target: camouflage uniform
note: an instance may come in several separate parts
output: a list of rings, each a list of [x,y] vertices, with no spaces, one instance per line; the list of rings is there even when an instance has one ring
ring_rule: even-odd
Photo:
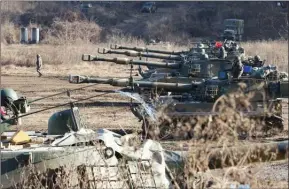
[[[208,60],[209,58],[207,53],[206,55],[205,49],[201,49],[200,55],[200,59],[203,60]]]
[[[227,53],[224,46],[223,45],[220,49],[219,59],[220,58],[221,59],[225,59],[227,57]]]
[[[280,79],[280,80],[284,81],[288,81],[288,73],[284,72],[280,72],[280,77],[279,75]]]
[[[202,49],[206,46],[202,43],[198,43],[197,46],[197,48]]]
[[[39,77],[43,76],[42,75],[42,73],[40,71],[42,67],[42,59],[40,55],[38,54],[37,54],[36,69],[36,70],[39,74]]]
[[[235,42],[233,43],[232,44],[232,50],[234,51],[238,51],[239,47],[239,45]]]
[[[243,72],[243,65],[241,61],[240,57],[235,57],[234,62],[232,66],[232,72],[231,70],[233,78],[240,78]]]
[[[260,56],[256,55],[255,57],[254,55],[254,65],[252,66],[256,67],[260,67],[264,65],[264,63],[261,59]]]

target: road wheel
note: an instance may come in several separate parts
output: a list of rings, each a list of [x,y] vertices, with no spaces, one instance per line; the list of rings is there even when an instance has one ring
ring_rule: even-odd
[[[108,159],[112,157],[113,155],[114,157],[114,150],[110,147],[108,147],[104,149],[104,155],[106,159]]]

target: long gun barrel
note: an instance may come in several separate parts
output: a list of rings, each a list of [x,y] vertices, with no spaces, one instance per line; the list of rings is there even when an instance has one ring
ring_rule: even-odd
[[[194,47],[189,50],[185,51],[167,51],[163,50],[149,49],[145,47],[129,47],[117,45],[111,45],[110,48],[112,49],[129,50],[140,52],[146,52],[163,54],[172,55],[178,55],[185,54],[193,50],[195,50],[200,49],[195,47]],[[209,47],[202,47],[202,49],[208,50],[211,48]]]
[[[159,82],[139,81],[134,81],[131,79],[125,79],[111,78],[107,79],[103,78],[94,78],[85,76],[75,75],[70,75],[69,80],[70,83],[80,84],[81,83],[91,83],[108,84],[114,86],[127,87],[132,86],[144,88],[157,88],[166,90],[174,92],[185,92],[193,90],[197,87],[202,84],[201,82],[183,83],[173,83]]]
[[[85,61],[101,61],[112,62],[117,64],[130,65],[128,64],[135,65],[142,65],[155,67],[160,68],[170,68],[175,69],[180,68],[181,65],[178,63],[173,63],[155,62],[150,62],[138,60],[136,60],[125,58],[106,58],[90,55],[83,54],[82,56],[82,60]]]
[[[129,47],[117,45],[112,46],[111,44],[110,48],[113,49],[130,50],[131,50],[139,52],[145,52],[158,53],[163,54],[174,55],[178,55],[188,52],[186,51],[176,51],[178,52],[172,51],[168,51],[160,50],[150,49],[143,47]]]
[[[105,79],[107,78],[93,78],[85,76],[74,75],[70,75],[69,78],[69,82],[72,83],[76,84],[87,83],[91,83],[108,84],[113,86],[117,86],[126,87],[130,85],[130,80],[126,78],[122,79],[117,79],[111,78]]]
[[[182,57],[177,55],[160,55],[148,53],[133,51],[123,51],[125,52],[113,50],[104,48],[102,52],[98,50],[98,53],[105,54],[121,54],[132,57],[146,57],[151,58],[166,59],[179,61],[182,60]]]

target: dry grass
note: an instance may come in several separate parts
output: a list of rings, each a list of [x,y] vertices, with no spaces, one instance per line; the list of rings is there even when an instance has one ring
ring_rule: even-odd
[[[102,28],[95,23],[90,21],[79,21],[75,20],[69,21],[54,20],[52,26],[48,29],[43,29],[41,35],[43,39],[39,45],[19,45],[20,32],[20,28],[13,23],[8,21],[1,22],[2,31],[1,35],[2,51],[2,56],[1,61],[2,65],[6,65],[13,64],[19,66],[34,66],[36,54],[41,54],[45,65],[58,65],[63,64],[65,65],[80,64],[81,54],[85,53],[88,54],[97,54],[97,48],[109,47],[110,44],[117,44],[129,46],[146,46],[146,42],[141,39],[120,33],[116,33],[111,35],[106,34],[106,31],[102,31]],[[247,56],[251,56],[260,55],[262,59],[266,59],[266,64],[273,64],[278,66],[282,70],[288,72],[288,41],[284,40],[277,40],[275,41],[267,41],[243,42],[241,45],[245,50]],[[175,50],[173,51],[188,50],[190,47],[190,41],[186,40],[186,45],[180,45],[176,43],[171,43],[152,45],[147,46],[150,48],[156,49]],[[33,25],[31,24],[28,27],[29,31]]]
[[[75,44],[80,44],[82,45],[90,43],[95,43],[99,42],[100,38],[101,29],[96,23],[87,21],[75,21],[71,22],[65,21],[60,21],[56,20],[45,34],[44,40],[41,42],[45,44],[60,45],[64,44],[68,45]]]
[[[100,43],[96,44],[86,43],[70,45],[72,44],[60,45],[43,44],[33,45],[24,45],[20,44],[4,45],[1,46],[1,63],[4,69],[3,69],[2,73],[11,73],[12,69],[14,74],[21,73],[34,72],[34,68],[36,60],[36,54],[41,54],[44,66],[43,71],[46,75],[66,76],[71,73],[78,74],[92,75],[101,77],[110,76],[114,73],[113,77],[128,77],[129,75],[128,67],[111,63],[85,62],[81,61],[81,54],[88,54],[97,55],[98,48],[109,48],[111,44],[117,44],[131,46],[144,46],[145,42],[141,40],[134,38],[121,35],[122,36],[115,36],[115,35],[110,38],[110,43]],[[164,48],[167,50],[180,50],[184,48],[178,46],[174,46],[170,44],[163,45],[153,45],[148,47],[159,49]],[[120,55],[110,55],[99,55],[102,56],[107,56],[116,57]],[[21,67],[21,71],[18,72],[18,67]],[[124,74],[119,70],[124,70]]]
[[[43,59],[44,65],[58,65],[62,64],[67,65],[80,64],[82,54],[97,54],[97,48],[109,48],[110,44],[117,44],[129,46],[146,46],[153,49],[159,49],[172,50],[177,51],[190,49],[189,45],[182,46],[171,43],[152,45],[147,46],[143,40],[121,34],[109,36],[107,43],[98,43],[96,44],[90,43],[94,40],[98,41],[101,29],[96,25],[91,25],[91,23],[82,23],[82,26],[88,26],[83,29],[75,30],[72,32],[67,33],[64,31],[73,31],[67,28],[80,28],[80,24],[78,22],[72,23],[67,22],[66,25],[61,22],[55,22],[55,28],[50,29],[47,39],[42,42],[47,44],[31,45],[22,45],[18,44],[8,45],[2,45],[2,65],[6,65],[13,64],[19,66],[34,66],[36,54],[41,54]],[[288,41],[260,41],[258,42],[245,42],[241,44],[244,48],[247,56],[251,56],[260,55],[262,59],[266,59],[266,64],[270,64],[277,65],[282,70],[288,72]],[[3,35],[10,41],[17,41],[18,39],[15,33],[15,27],[10,23],[6,23]],[[119,56],[117,55],[106,55],[109,56]],[[61,29],[57,28],[61,26]]]
[[[276,65],[278,66],[280,70],[288,72],[288,41],[282,40],[277,40],[275,41],[263,41],[249,42],[245,42],[241,44],[244,48],[247,55],[249,56],[260,55],[261,59],[265,59],[266,60],[266,64]]]
[[[218,100],[218,106],[216,103],[216,109],[221,114],[217,116],[198,117],[194,128],[194,132],[199,140],[193,140],[188,143],[189,149],[189,154],[186,160],[185,167],[183,171],[184,177],[182,183],[186,183],[189,188],[202,188],[206,187],[211,188],[228,188],[232,184],[248,184],[253,188],[267,187],[282,188],[289,185],[282,183],[276,184],[276,182],[269,185],[264,185],[264,180],[254,177],[255,172],[247,165],[254,162],[271,161],[277,160],[277,149],[272,150],[272,146],[261,144],[257,145],[253,143],[243,142],[239,140],[239,133],[246,133],[250,135],[257,130],[263,130],[264,125],[261,120],[257,121],[254,119],[242,116],[244,115],[236,110],[241,107],[247,109],[250,107],[250,100],[254,95],[252,94],[246,95],[241,92],[243,91],[236,91],[238,92],[223,97]],[[218,176],[211,171],[212,168],[223,168],[226,167],[231,167],[222,171],[224,172]],[[283,154],[285,160],[289,155]]]
[[[0,38],[2,43],[6,44],[10,44],[20,41],[20,31],[17,30],[17,27],[11,22],[7,21],[3,23],[1,23],[1,34]]]
[[[45,70],[60,66],[60,71],[59,69],[51,71],[55,74],[60,74],[61,70],[73,67],[81,70],[81,64],[85,69],[94,63],[85,63],[81,61],[81,54],[92,54],[97,55],[97,48],[109,48],[110,44],[119,44],[129,46],[145,46],[145,42],[135,38],[123,36],[111,36],[109,43],[103,43],[93,44],[89,43],[60,45],[41,44],[35,45],[22,45],[18,44],[8,45],[2,45],[1,50],[2,54],[1,59],[2,66],[9,65],[23,66],[27,67],[35,65],[36,54],[40,54],[43,60],[44,66],[49,65],[54,65],[49,68],[45,68]],[[247,56],[252,56],[259,54],[261,58],[266,59],[266,64],[270,64],[277,65],[281,71],[288,71],[288,48],[287,41],[263,41],[259,42],[247,42],[241,45],[245,48]],[[178,46],[174,44],[159,44],[155,45],[150,45],[147,47],[154,49],[177,50],[185,50],[189,48],[189,46]],[[106,63],[101,66],[97,66],[97,68],[106,70],[107,68],[112,69],[116,68],[116,71],[120,66],[110,63]],[[103,56],[111,56],[115,57],[119,55],[100,55]]]

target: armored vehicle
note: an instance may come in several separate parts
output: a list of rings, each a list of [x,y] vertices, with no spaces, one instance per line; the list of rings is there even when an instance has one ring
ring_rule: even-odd
[[[116,45],[110,49],[133,50],[131,51],[126,51],[122,52],[113,50],[104,49],[98,52],[102,54],[121,54],[134,57],[146,57],[163,59],[167,59],[170,61],[166,61],[166,65],[159,62],[136,60],[131,60],[120,58],[108,59],[90,55],[84,55],[82,57],[84,61],[103,61],[114,62],[118,64],[124,64],[139,65],[138,72],[144,78],[149,78],[153,74],[156,78],[165,76],[166,74],[169,76],[189,77],[198,78],[204,78],[218,76],[220,72],[229,71],[236,60],[236,57],[239,57],[244,67],[243,76],[251,75],[256,78],[256,74],[255,70],[265,69],[270,70],[271,69],[263,68],[265,61],[262,61],[260,57],[256,55],[254,58],[245,56],[244,49],[240,47],[235,41],[230,40],[226,40],[222,43],[218,41],[215,46],[219,51],[217,56],[207,57],[207,55],[196,50],[201,49],[203,50],[209,47],[200,47],[200,43],[194,51],[173,52],[160,50],[149,49],[142,47],[129,47]],[[146,66],[150,69],[147,71],[142,71],[141,64]],[[154,53],[160,53],[158,54],[152,54]],[[265,73],[260,75],[266,75]],[[257,76],[259,78],[262,76]],[[83,58],[86,56],[86,59]]]
[[[196,64],[194,63],[198,61],[204,62],[206,61],[219,62],[217,61],[224,62],[228,62],[228,64],[233,64],[233,61],[237,58],[235,57],[240,57],[241,61],[246,65],[244,51],[240,48],[236,46],[232,49],[228,48],[228,54],[224,48],[223,49],[221,55],[217,57],[209,57],[204,51],[202,48],[202,52],[193,52],[188,54],[172,55],[157,54],[141,52],[133,51],[119,51],[107,49],[103,49],[103,51],[99,51],[99,53],[104,54],[120,54],[133,57],[137,57],[141,58],[142,57],[154,58],[166,60],[169,60],[164,62],[169,63],[178,63],[184,65]],[[148,69],[151,69],[149,70],[156,68],[152,65],[147,65]]]
[[[223,40],[228,39],[228,40],[241,41],[244,31],[244,20],[240,19],[225,19],[224,22],[224,30],[222,36]]]
[[[137,88],[156,88],[164,90],[171,92],[182,93],[190,93],[195,100],[204,101],[214,101],[222,95],[236,90],[239,86],[240,83],[245,83],[247,86],[247,90],[257,90],[256,88],[258,84],[265,83],[263,87],[268,95],[267,97],[274,98],[284,97],[288,96],[288,81],[268,81],[261,79],[244,78],[228,80],[221,80],[217,79],[213,80],[210,79],[201,81],[191,81],[191,83],[186,83],[176,82],[172,83],[166,82],[154,82],[137,80],[135,81],[131,78],[127,79],[123,78],[122,79],[114,78],[97,78],[75,75],[70,75],[69,82],[77,84],[82,83],[93,83],[108,84],[114,86],[129,87],[129,86]],[[262,98],[258,100],[263,100],[263,96]]]
[[[172,120],[180,120],[187,121],[195,116],[210,115],[215,115],[215,113],[211,111],[216,101],[222,96],[237,91],[239,87],[240,83],[245,83],[247,86],[244,91],[245,93],[256,92],[257,94],[250,99],[252,109],[247,113],[249,117],[265,118],[269,124],[275,123],[276,127],[283,128],[282,113],[279,108],[277,112],[274,108],[270,110],[271,113],[276,112],[272,115],[268,115],[265,110],[267,110],[267,105],[271,103],[276,104],[270,107],[282,107],[282,100],[277,100],[280,98],[288,98],[288,81],[265,81],[262,79],[257,79],[245,78],[229,80],[216,80],[194,81],[190,83],[179,83],[139,81],[134,81],[131,79],[116,79],[92,78],[81,76],[70,76],[70,83],[97,83],[108,84],[114,86],[130,86],[141,94],[148,94],[144,91],[152,89],[170,93],[170,96],[162,96],[152,103],[157,112],[160,110],[164,111]],[[144,121],[147,116],[142,108],[137,108],[133,107],[132,110],[135,116]],[[147,102],[151,99],[156,99],[151,95],[147,96],[143,95],[144,100]],[[263,91],[263,93],[259,93],[257,92]],[[168,106],[165,111],[163,109]],[[168,123],[160,123],[165,125]],[[260,87],[261,84],[265,85]]]
[[[220,71],[230,70],[232,68],[232,64],[230,61],[217,59],[213,60],[202,60],[188,61],[184,63],[176,63],[178,62],[173,63],[155,62],[129,59],[125,58],[106,58],[90,55],[85,55],[81,56],[83,61],[101,61],[112,62],[117,64],[130,65],[140,65],[151,66],[157,68],[164,68],[160,72],[156,71],[156,75],[163,73],[167,73],[168,76],[179,77],[191,77],[195,79],[210,78],[214,77],[218,75]],[[140,74],[145,77],[144,79],[151,77],[152,71],[149,73],[144,73],[140,69]]]
[[[222,50],[225,50],[227,55],[226,59],[231,59],[232,56],[240,56],[243,60],[245,55],[244,49],[239,46],[235,41],[230,40],[226,40],[223,42],[218,42],[218,41],[214,43],[213,44],[209,43],[206,45],[202,43],[197,43],[197,46],[185,51],[177,51],[179,52],[172,51],[158,50],[154,49],[150,49],[143,47],[129,47],[117,45],[111,45],[110,47],[111,49],[130,50],[130,51],[121,52],[117,51],[110,50],[106,50],[107,52],[105,53],[118,54],[124,54],[128,56],[135,56],[144,57],[157,58],[162,59],[175,60],[178,55],[182,61],[184,56],[185,57],[192,57],[195,59],[199,59],[201,54],[206,54],[210,59],[221,58],[222,58]],[[152,53],[156,53],[161,55],[159,55],[151,54]],[[164,56],[166,55],[171,55],[169,56]],[[138,52],[138,54],[136,53],[134,52]]]
[[[171,188],[174,178],[168,173],[169,169],[166,164],[166,161],[171,161],[170,155],[164,156],[165,151],[159,143],[151,140],[146,140],[142,142],[136,152],[135,147],[129,146],[129,141],[130,135],[123,136],[105,129],[99,129],[96,131],[85,128],[81,120],[78,108],[71,105],[71,108],[55,113],[49,118],[48,125],[48,132],[44,133],[32,131],[6,131],[1,134],[1,188],[18,187],[22,184],[22,187],[32,187],[39,188],[43,187],[52,188],[65,186],[69,188],[73,187],[88,188],[93,185],[98,187],[121,188],[131,188],[131,185],[136,186],[140,186],[139,177],[149,188]],[[145,165],[148,168],[142,173],[136,168],[137,164]],[[56,183],[57,174],[61,175],[60,182],[65,182],[65,178],[71,178],[64,183]],[[42,175],[41,179],[47,179],[41,182],[33,180],[34,176],[39,177]],[[158,153],[157,157],[161,157],[162,161],[159,161],[153,154]],[[1,128],[4,123],[0,123]],[[128,180],[121,178],[130,178]]]
[[[152,66],[156,68],[160,68],[160,70],[150,70],[147,72],[143,72],[141,68],[139,68],[139,74],[143,77],[142,81],[177,82],[185,82],[200,81],[204,79],[218,79],[225,80],[230,77],[233,65],[230,61],[222,59],[202,60],[189,61],[185,63],[169,63],[146,61],[129,59],[125,58],[105,58],[97,56],[82,54],[82,61],[101,61],[112,62],[117,64],[130,65],[140,65]],[[276,67],[269,66],[263,67],[257,67],[263,65],[258,62],[254,62],[248,61],[244,67],[242,73],[242,77],[249,77],[258,79],[279,80],[280,77],[282,77]]]
[[[141,8],[141,12],[144,13],[155,13],[157,9],[156,2],[145,2]]]

